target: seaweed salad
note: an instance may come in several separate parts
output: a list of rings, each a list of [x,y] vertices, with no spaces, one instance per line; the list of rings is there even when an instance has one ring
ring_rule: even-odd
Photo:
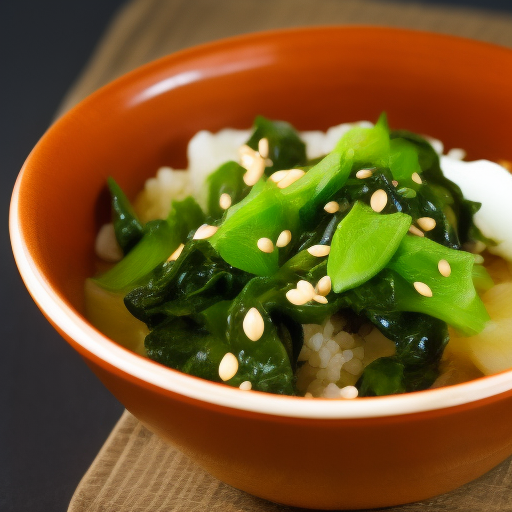
[[[126,310],[145,325],[144,353],[151,359],[181,372],[236,387],[286,395],[305,394],[296,384],[313,345],[323,342],[314,326],[323,326],[334,341],[325,345],[329,357],[355,365],[358,350],[346,342],[350,333],[372,332],[387,343],[385,351],[359,362],[348,392],[340,397],[385,395],[427,389],[439,378],[443,352],[449,340],[449,327],[464,337],[482,332],[490,317],[477,291],[491,287],[493,282],[477,256],[467,250],[479,243],[492,244],[476,227],[472,218],[481,205],[464,198],[459,187],[443,175],[438,154],[427,140],[411,132],[389,130],[385,114],[372,126],[355,126],[342,135],[332,151],[320,158],[308,158],[304,141],[289,123],[257,117],[251,135],[239,148],[238,158],[221,164],[205,179],[202,205],[192,195],[172,202],[167,217],[143,222],[113,178],[108,181],[112,202],[113,234],[123,258],[92,281],[95,286],[122,297]],[[314,372],[331,371],[330,383],[339,382],[330,362],[320,355]]]

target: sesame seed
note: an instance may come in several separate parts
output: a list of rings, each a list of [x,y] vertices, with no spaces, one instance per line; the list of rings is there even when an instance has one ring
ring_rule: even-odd
[[[365,179],[370,177],[373,175],[372,170],[368,169],[362,169],[356,172],[356,178],[361,179]]]
[[[379,189],[372,194],[370,201],[370,205],[373,210],[378,213],[382,211],[386,205],[388,200],[387,194],[383,189]]]
[[[419,294],[424,296],[427,297],[432,297],[433,295],[432,291],[428,285],[422,282],[414,282],[413,285],[416,290]]]
[[[184,248],[184,244],[180,244],[178,248],[171,254],[167,260],[167,262],[169,262],[177,260],[181,254]]]
[[[264,322],[263,318],[261,314],[257,309],[253,307],[247,313],[244,318],[243,323],[243,329],[246,335],[251,341],[255,341],[259,340],[262,336],[264,331]]]
[[[280,182],[280,181],[286,177],[289,171],[287,170],[281,170],[273,173],[269,178],[272,181],[276,183]]]
[[[425,231],[430,231],[435,228],[436,224],[436,220],[430,217],[422,217],[418,219],[417,218],[417,223],[420,227],[422,229]]]
[[[239,389],[243,390],[244,391],[248,391],[252,389],[252,383],[249,381],[244,381],[239,385]]]
[[[342,388],[341,387],[339,394],[341,398],[348,399],[353,399],[357,397],[358,395],[358,389],[354,386],[346,386]]]
[[[484,261],[484,257],[480,254],[474,254],[474,262],[477,264],[483,264],[485,260]]]
[[[202,224],[196,231],[193,237],[193,239],[197,240],[198,239],[205,239],[210,237],[214,235],[218,229],[218,227],[206,224]]]
[[[399,183],[397,182],[399,181],[393,180],[392,179],[392,183],[394,187],[397,187]]]
[[[224,193],[220,195],[219,203],[220,207],[225,210],[229,208],[231,206],[232,200],[231,196],[229,194],[225,193]]]
[[[299,280],[296,287],[299,292],[306,297],[309,297],[309,299],[312,299],[316,294],[314,287],[311,283],[305,280]]]
[[[330,293],[332,285],[330,277],[326,275],[319,280],[316,287],[316,290],[319,295],[326,296]]]
[[[287,230],[283,230],[280,234],[277,240],[276,245],[278,247],[284,247],[290,243],[292,236],[291,231]]]
[[[240,162],[243,167],[247,169],[248,169],[254,164],[255,158],[253,154],[245,153],[240,156]]]
[[[294,183],[305,175],[305,171],[298,169],[291,169],[288,173],[283,179],[279,181],[278,186],[279,188],[283,189]]]
[[[421,178],[419,174],[416,172],[414,172],[411,176],[412,181],[414,181],[416,183],[421,185],[423,183]]]
[[[304,398],[313,398],[313,396],[310,392],[306,392],[304,396]]]
[[[328,213],[336,213],[340,208],[340,204],[335,201],[330,201],[332,202],[328,202],[324,207],[324,210]]]
[[[286,297],[289,302],[295,305],[302,305],[309,301],[311,299],[308,297],[303,295],[300,291],[295,288],[286,292]]]
[[[322,304],[326,304],[328,303],[328,299],[326,297],[317,294],[313,296],[313,300],[317,302]]]
[[[260,251],[270,254],[274,251],[274,247],[273,242],[268,238],[263,238],[265,237],[261,238],[257,241],[257,246]]]
[[[252,155],[254,152],[254,151],[251,147],[246,144],[245,144],[241,146],[240,146],[238,150],[239,154],[241,157],[246,154]]]
[[[224,356],[221,361],[219,365],[218,372],[220,377],[222,381],[227,381],[231,379],[231,378],[235,376],[238,370],[238,360],[234,354],[228,352]]]
[[[413,225],[411,225],[408,231],[412,234],[420,237],[424,237],[425,236],[423,232],[415,226]]]
[[[330,246],[324,245],[315,245],[307,249],[308,253],[316,257],[323,257],[328,255],[330,251]]]
[[[448,261],[444,259],[441,259],[438,264],[438,269],[442,276],[447,277],[449,277],[451,273],[451,267]]]
[[[264,158],[267,158],[269,153],[269,143],[267,138],[263,138],[259,140],[258,145],[258,151],[260,155]]]
[[[265,168],[265,160],[256,154],[251,164],[247,166],[244,166],[247,170],[243,177],[244,182],[249,186],[253,186],[263,176]]]

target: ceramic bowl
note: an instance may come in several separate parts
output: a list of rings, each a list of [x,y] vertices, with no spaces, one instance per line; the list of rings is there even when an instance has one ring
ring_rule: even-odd
[[[256,114],[289,121],[300,129],[323,129],[335,124],[363,119],[375,120],[385,110],[393,127],[402,127],[442,139],[447,147],[467,148],[468,158],[511,159],[510,128],[512,124],[512,51],[492,45],[441,35],[375,27],[322,27],[261,33],[217,42],[177,53],[145,66],[104,87],[61,118],[45,134],[26,161],[14,189],[10,220],[12,243],[19,270],[33,298],[56,329],[77,350],[104,384],[142,423],[167,442],[172,443],[217,478],[237,488],[278,503],[311,508],[352,509],[389,506],[423,499],[449,491],[483,474],[512,454],[512,370],[460,385],[397,396],[344,401],[275,396],[257,392],[247,392],[182,374],[124,349],[93,328],[84,315],[83,279],[93,274],[93,246],[100,219],[101,196],[107,175],[114,175],[131,198],[160,165],[184,166],[186,142],[200,129],[215,131],[225,127],[248,128]]]

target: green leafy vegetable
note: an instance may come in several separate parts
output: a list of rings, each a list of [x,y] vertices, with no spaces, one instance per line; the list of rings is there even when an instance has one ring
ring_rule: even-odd
[[[172,232],[172,245],[176,248],[182,243],[186,242],[191,232],[195,231],[198,227],[205,223],[206,217],[201,208],[194,198],[189,196],[180,201],[176,200],[172,201],[170,213],[167,218],[167,222]]]
[[[261,139],[267,138],[269,151],[268,156],[272,163],[271,165],[267,166],[265,171],[268,176],[276,170],[285,169],[290,169],[294,167],[305,165],[307,160],[305,144],[300,138],[296,131],[290,124],[283,121],[271,121],[262,116],[257,116],[254,122],[254,130],[247,144],[252,149],[258,151],[258,144]]]
[[[172,203],[168,219],[141,225],[125,195],[113,180],[108,180],[113,202],[113,223],[126,258],[94,281],[107,290],[125,293],[124,303],[129,311],[151,329],[144,343],[149,357],[171,368],[221,383],[219,364],[228,352],[235,356],[238,366],[235,375],[225,382],[233,387],[249,380],[254,390],[295,395],[295,373],[304,338],[303,324],[321,324],[338,311],[352,319],[354,326],[368,320],[397,347],[394,356],[377,359],[365,367],[357,383],[360,396],[377,396],[429,388],[438,376],[441,357],[448,340],[448,324],[467,336],[481,332],[489,317],[475,289],[485,291],[494,284],[488,274],[462,246],[484,239],[472,222],[479,205],[464,199],[459,188],[443,176],[437,154],[425,139],[405,131],[390,131],[384,114],[373,128],[356,127],[346,132],[329,155],[307,162],[304,143],[290,124],[257,117],[248,145],[257,152],[262,138],[269,143],[265,174],[299,167],[305,174],[284,189],[264,176],[251,188],[242,180],[246,170],[233,160],[222,165],[207,178],[207,213],[190,197]],[[286,295],[306,280],[310,289],[328,274],[333,285],[326,297],[310,295],[294,304]],[[250,308],[256,308],[265,323],[262,336],[254,342],[248,338],[242,325]],[[193,240],[193,233],[205,222],[219,227],[214,236],[204,240]],[[387,202],[380,214],[368,206],[375,191],[385,191]],[[412,223],[422,224],[421,219],[429,221],[423,238],[407,234]],[[331,245],[329,257],[316,257],[307,251],[314,245]],[[266,253],[257,246],[260,238],[270,238],[275,248]],[[284,230],[291,231],[291,238],[285,246],[275,244]],[[228,194],[232,204],[226,210],[219,202],[221,194]],[[181,243],[185,246],[175,261],[167,260]],[[450,272],[441,274],[438,266],[441,259],[449,264]],[[334,213],[327,213],[323,207],[332,200],[337,203]]]
[[[122,250],[125,255],[129,252],[142,237],[144,229],[133,209],[129,201],[122,190],[112,177],[108,177],[108,185],[112,199],[112,220],[117,241]]]
[[[176,246],[171,230],[166,222],[161,220],[155,220],[147,223],[145,227],[145,232],[142,238],[132,250],[119,262],[109,270],[94,280],[98,285],[110,291],[116,292],[124,290],[128,290],[133,287],[147,274],[163,261],[167,259],[171,253],[175,250]]]
[[[403,238],[407,233],[411,223],[411,217],[402,213],[397,213],[386,215],[379,214],[360,202],[356,202],[349,214],[339,223],[333,238],[327,266],[327,273],[331,278],[334,291],[339,293],[355,287],[365,282],[377,274],[388,262],[394,254]]]
[[[474,287],[472,276],[474,261],[474,256],[463,251],[457,251],[442,246],[424,238],[407,236],[403,240],[394,256],[386,266],[395,272],[403,279],[395,278],[396,306],[398,310],[422,312],[445,321],[464,334],[469,336],[476,334],[482,330],[489,319],[488,314]],[[412,288],[413,284],[418,282],[425,283],[432,291],[432,297],[422,296]],[[443,259],[449,262],[451,269],[450,277],[443,277],[438,270],[438,262]]]
[[[220,205],[219,201],[222,194],[228,194],[231,199],[232,204],[238,203],[246,196],[249,191],[249,187],[244,183],[243,178],[246,170],[236,162],[230,161],[222,165],[215,171],[206,178],[206,185],[208,192],[207,200],[208,214],[212,219],[217,220],[221,218],[225,211]]]

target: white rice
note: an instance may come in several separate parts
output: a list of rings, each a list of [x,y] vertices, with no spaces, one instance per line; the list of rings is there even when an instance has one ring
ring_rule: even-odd
[[[395,344],[384,336],[369,323],[363,324],[357,333],[350,333],[344,330],[348,321],[340,314],[336,314],[321,325],[312,324],[304,325],[304,344],[298,358],[300,366],[297,372],[297,389],[301,394],[314,397],[333,398],[353,398],[357,395],[352,388],[360,377],[365,367],[379,357],[392,356],[395,352]]]

